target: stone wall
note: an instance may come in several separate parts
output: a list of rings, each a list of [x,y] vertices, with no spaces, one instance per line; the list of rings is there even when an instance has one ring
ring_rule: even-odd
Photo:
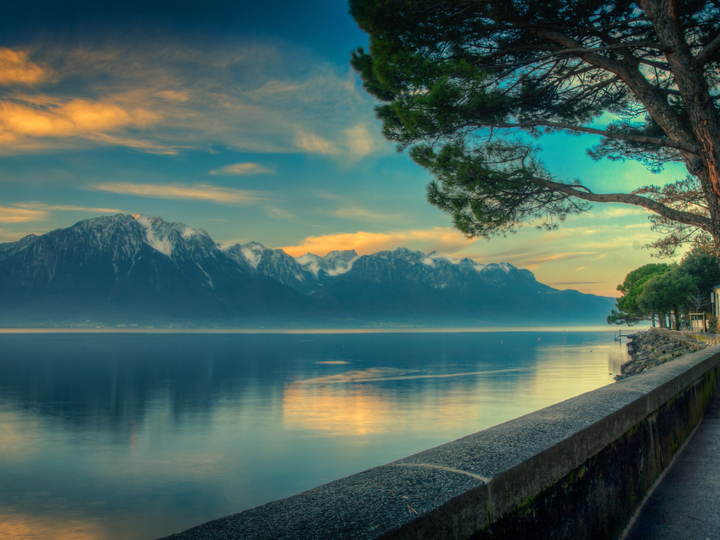
[[[621,366],[621,374],[615,376],[615,380],[620,380],[647,370],[684,355],[702,350],[711,344],[717,344],[717,337],[713,334],[695,334],[658,328],[651,328],[644,331],[637,332],[629,337],[630,341],[627,345],[628,352],[632,359]]]

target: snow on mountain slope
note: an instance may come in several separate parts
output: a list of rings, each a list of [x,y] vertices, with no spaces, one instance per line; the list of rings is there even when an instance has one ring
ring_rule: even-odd
[[[335,250],[322,257],[309,253],[296,258],[295,261],[308,272],[313,274],[318,284],[322,284],[335,277],[346,273],[351,270],[352,266],[359,258],[357,254],[354,250]]]
[[[313,274],[317,277],[321,269],[322,257],[311,253],[305,253],[307,254],[295,258],[296,262],[305,269]]]
[[[229,247],[223,247],[223,253],[234,260],[237,264],[250,269],[255,274],[264,275],[274,279],[303,293],[311,292],[317,285],[316,275],[305,269],[294,259],[280,249],[270,249],[257,242],[251,242],[243,245],[236,244]]]
[[[158,217],[154,217],[144,214],[133,214],[132,216],[145,232],[145,241],[156,250],[172,258],[174,251],[178,249],[185,253],[200,249],[206,252],[217,249],[217,245],[203,229],[196,229],[181,223],[169,223]]]

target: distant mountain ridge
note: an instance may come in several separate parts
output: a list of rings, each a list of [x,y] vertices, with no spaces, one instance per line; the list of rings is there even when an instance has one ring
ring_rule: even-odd
[[[349,326],[373,324],[476,325],[575,323],[601,323],[616,299],[553,289],[536,281],[532,273],[506,263],[482,265],[471,260],[418,252],[403,248],[360,256],[354,251],[333,251],[322,257],[309,253],[295,259],[279,249],[270,249],[256,242],[226,246],[216,243],[205,230],[141,214],[98,217],[78,222],[74,226],[0,245],[0,322],[3,326],[100,324],[105,325],[140,325],[251,326],[259,324],[301,326]]]

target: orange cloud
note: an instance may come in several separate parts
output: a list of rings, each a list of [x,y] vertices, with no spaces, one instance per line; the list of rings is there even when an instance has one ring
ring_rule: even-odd
[[[373,233],[361,231],[354,233],[337,234],[306,238],[302,244],[294,246],[288,246],[281,248],[294,258],[309,252],[322,256],[333,250],[348,250],[353,249],[360,255],[373,253],[386,250],[392,250],[400,246],[427,252],[436,251],[449,255],[477,241],[476,239],[467,239],[458,231],[448,228],[435,227],[431,229],[422,229],[385,233]]]
[[[389,249],[394,249],[397,245],[398,238],[394,235],[382,233],[370,233],[361,231],[356,233],[342,234],[337,234],[315,237],[307,237],[302,245],[282,247],[283,251],[294,257],[300,256],[308,252],[323,256],[334,250],[348,250],[353,249],[360,254],[368,254]]]
[[[48,99],[43,106],[34,106],[5,101],[0,103],[0,139],[15,140],[25,137],[55,137],[84,136],[131,127],[139,128],[147,126],[159,120],[158,114],[142,109],[126,109],[109,101],[91,101],[83,99],[75,99],[61,104]]]
[[[0,48],[0,84],[23,84],[22,93],[4,94],[0,111],[0,154],[112,145],[129,147],[150,153],[175,154],[185,149],[208,149],[218,145],[246,151],[269,153],[309,153],[353,164],[369,154],[388,152],[392,146],[381,137],[371,112],[370,99],[361,89],[351,69],[340,71],[306,56],[310,52],[279,42],[230,42],[208,47],[194,47],[150,38],[131,47],[70,48],[39,42],[32,44],[45,63],[34,65],[24,52]],[[45,82],[41,94],[30,86],[40,81]],[[247,75],[240,84],[232,75],[241,71]],[[203,76],[198,76],[198,66],[203,65]],[[54,83],[64,81],[62,88]]]
[[[0,47],[0,85],[9,85],[16,84],[31,85],[39,82],[47,77],[46,71],[29,60],[27,53],[6,48]]]

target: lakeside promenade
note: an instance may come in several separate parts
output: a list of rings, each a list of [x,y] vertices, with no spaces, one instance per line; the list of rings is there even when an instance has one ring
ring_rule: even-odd
[[[718,391],[711,406],[695,432],[660,483],[649,497],[633,525],[622,540],[658,540],[662,539],[685,540],[720,540],[720,391]]]

